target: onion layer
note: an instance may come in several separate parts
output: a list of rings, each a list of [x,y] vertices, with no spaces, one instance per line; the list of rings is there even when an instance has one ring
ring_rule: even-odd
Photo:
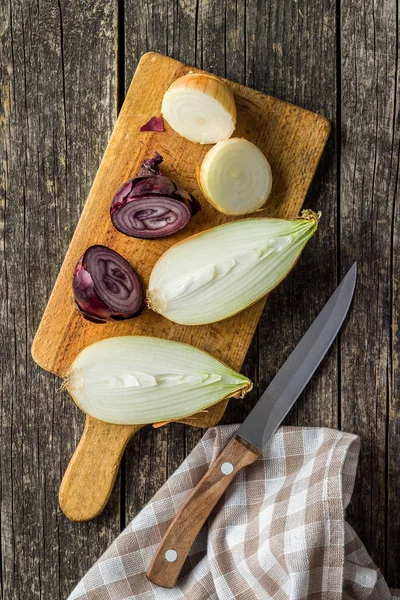
[[[144,290],[140,280],[133,268],[121,255],[107,247],[99,245],[95,245],[88,248],[77,264],[73,278],[73,289],[75,304],[85,318],[96,323],[104,323],[108,321],[129,319],[141,313],[144,307]]]
[[[295,220],[271,219],[245,219],[225,224],[192,236],[173,246],[162,255],[152,270],[147,293],[147,302],[149,307],[174,322],[186,325],[197,325],[216,322],[238,313],[268,293],[284,279],[293,267],[307,242],[316,231],[320,215],[310,211],[303,211],[302,216]]]
[[[113,224],[120,232],[133,237],[151,239],[172,235],[185,227],[189,222],[191,218],[201,208],[193,196],[171,178],[162,175],[159,166],[163,159],[159,154],[155,152],[155,158],[144,161],[138,176],[126,182],[117,192],[111,206],[111,217]]]
[[[164,95],[162,103],[162,112],[163,116],[174,130],[182,136],[191,141],[203,144],[213,144],[232,135],[236,125],[236,107],[232,92],[223,81],[212,75],[199,73],[186,75],[177,79],[172,84]]]
[[[270,165],[264,155],[254,144],[242,138],[233,138],[221,141],[208,151],[202,163],[199,178],[199,184],[205,196],[213,206],[223,213],[231,215],[241,215],[254,212],[264,205],[271,191],[272,185],[272,177]]]
[[[227,397],[241,397],[251,389],[252,385],[249,379],[231,369],[211,356],[189,345],[158,338],[131,336],[125,336],[106,339],[92,345],[83,350],[74,361],[66,381],[66,387],[79,407],[86,413],[95,418],[109,423],[122,424],[141,424],[162,422],[179,419],[191,415],[212,405]]]

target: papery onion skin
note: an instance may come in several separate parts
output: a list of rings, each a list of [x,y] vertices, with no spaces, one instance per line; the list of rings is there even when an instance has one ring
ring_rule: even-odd
[[[205,409],[228,397],[242,398],[252,387],[251,381],[212,356],[190,345],[169,340],[144,336],[122,336],[102,340],[87,347],[74,360],[65,382],[65,386],[80,409],[98,420],[116,424],[137,424],[158,423],[185,418]]]
[[[129,319],[139,315],[143,310],[145,305],[144,298],[144,289],[139,277],[131,265],[120,255],[112,249],[100,245],[96,245],[88,248],[79,260],[74,272],[72,284],[75,305],[85,319],[94,323],[101,323]]]
[[[186,227],[192,217],[200,210],[200,206],[196,199],[186,190],[171,178],[163,175],[160,170],[159,165],[163,160],[161,155],[156,152],[154,158],[145,160],[139,172],[138,176],[125,182],[116,193],[112,203],[110,213],[113,224],[120,232],[132,237],[147,239],[152,239],[169,236],[176,233]]]
[[[173,322],[184,325],[201,325],[220,321],[236,314],[255,303],[278,285],[288,274],[296,263],[304,247],[317,229],[320,214],[312,211],[303,211],[302,216],[294,220],[260,218],[237,220],[196,234],[174,245],[165,252],[153,267],[146,296],[146,302],[149,307]]]
[[[141,133],[142,132],[161,132],[165,131],[163,121],[161,117],[154,116],[140,128]]]

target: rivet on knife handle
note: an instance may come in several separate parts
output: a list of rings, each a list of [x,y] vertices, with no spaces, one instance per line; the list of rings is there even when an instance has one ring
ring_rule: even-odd
[[[229,485],[238,472],[245,466],[254,462],[260,454],[260,450],[236,436],[226,447],[204,476],[180,509],[165,534],[147,571],[147,577],[153,583],[166,588],[172,588],[176,583],[187,555],[195,539],[210,513]]]

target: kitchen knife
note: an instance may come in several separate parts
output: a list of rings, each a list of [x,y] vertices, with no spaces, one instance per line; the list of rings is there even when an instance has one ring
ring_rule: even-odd
[[[186,557],[198,533],[212,510],[240,469],[254,462],[298,398],[333,342],[346,316],[354,293],[357,271],[357,266],[355,262],[331,297],[260,398],[237,432],[186,500],[171,523],[158,547],[147,572],[148,579],[153,583],[163,587],[171,588],[175,585]]]

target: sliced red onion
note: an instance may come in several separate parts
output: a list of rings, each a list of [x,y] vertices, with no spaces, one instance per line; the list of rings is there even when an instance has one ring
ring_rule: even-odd
[[[126,182],[117,192],[111,206],[111,218],[114,226],[121,232],[132,237],[152,239],[171,235],[183,229],[189,222],[192,216],[200,209],[200,205],[194,197],[182,187],[169,177],[163,176],[158,165],[163,161],[161,154],[155,153],[154,159],[145,160],[139,172],[138,176]]]
[[[150,131],[157,132],[161,132],[165,131],[164,126],[163,120],[161,117],[153,116],[148,122],[143,125],[140,129],[141,132]]]
[[[141,313],[144,307],[144,301],[145,293],[139,277],[131,265],[119,254],[113,250],[101,245],[95,245],[88,248],[81,258],[76,266],[73,278],[73,291],[75,303],[77,307],[86,319],[95,323],[104,323],[109,321],[129,319]]]

